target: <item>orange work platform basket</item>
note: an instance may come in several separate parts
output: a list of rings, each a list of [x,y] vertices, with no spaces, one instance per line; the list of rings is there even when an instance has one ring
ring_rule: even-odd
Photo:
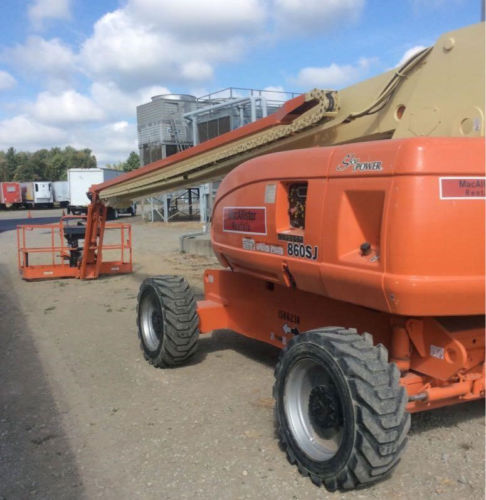
[[[122,223],[107,223],[103,213],[96,216],[63,216],[58,223],[48,224],[33,224],[17,226],[18,265],[22,278],[29,281],[45,279],[66,278],[94,279],[103,274],[111,274],[130,273],[132,269],[132,250],[131,225]],[[103,261],[103,257],[113,255],[113,260]]]

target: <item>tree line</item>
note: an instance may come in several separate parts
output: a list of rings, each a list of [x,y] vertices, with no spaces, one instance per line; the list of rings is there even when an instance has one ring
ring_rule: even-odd
[[[6,151],[0,151],[0,181],[39,181],[43,180],[54,181],[67,179],[67,170],[73,168],[93,168],[97,166],[97,160],[91,150],[87,148],[78,150],[70,146],[64,148],[54,147],[50,149],[42,149],[32,152],[16,151],[12,146]],[[138,154],[132,151],[126,161],[113,165],[107,165],[107,167],[125,171],[132,170],[140,166]]]

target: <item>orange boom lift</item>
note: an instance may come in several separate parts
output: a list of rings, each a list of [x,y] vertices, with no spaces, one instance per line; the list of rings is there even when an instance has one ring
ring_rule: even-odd
[[[484,142],[482,138],[413,138],[371,142],[272,154],[246,162],[226,176],[219,188],[213,212],[211,239],[215,253],[225,269],[204,271],[205,300],[196,303],[183,277],[160,276],[144,280],[138,298],[138,329],[145,358],[158,368],[181,364],[195,351],[198,334],[226,328],[284,349],[275,371],[274,393],[279,437],[291,461],[317,484],[324,483],[329,490],[354,488],[385,478],[398,463],[406,442],[411,413],[484,398],[484,326],[484,221],[485,211]]]
[[[92,188],[94,206],[126,204],[133,198],[226,175],[219,188],[213,209],[211,237],[214,250],[223,268],[204,271],[205,299],[196,302],[186,281],[180,276],[155,276],[141,284],[137,307],[138,334],[145,357],[154,367],[173,367],[186,362],[196,349],[199,335],[225,328],[283,349],[275,371],[274,399],[278,436],[290,462],[315,483],[333,490],[367,486],[389,475],[397,465],[405,447],[411,413],[484,398],[485,290],[484,23],[443,35],[433,48],[422,51],[397,69],[338,92],[316,90],[288,102],[278,114]]]

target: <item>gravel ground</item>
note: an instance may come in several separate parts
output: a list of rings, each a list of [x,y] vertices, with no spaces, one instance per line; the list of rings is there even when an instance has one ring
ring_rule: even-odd
[[[216,263],[210,258],[183,256],[177,252],[179,235],[199,228],[196,223],[145,224],[137,218],[126,220],[133,223],[135,271],[132,275],[109,277],[93,281],[63,280],[28,283],[21,280],[17,272],[15,231],[0,233],[0,499],[140,498],[145,499],[286,499],[349,498],[484,499],[484,402],[473,402],[413,416],[408,449],[391,479],[364,490],[331,494],[301,477],[280,452],[274,433],[271,392],[274,366],[279,352],[275,348],[226,332],[216,332],[201,339],[199,352],[188,366],[170,370],[155,369],[145,362],[138,345],[135,324],[136,296],[140,282],[150,274],[184,274],[199,295],[202,291],[202,270]],[[25,212],[1,212],[0,218],[25,217]],[[33,211],[32,216],[58,216],[59,211]]]

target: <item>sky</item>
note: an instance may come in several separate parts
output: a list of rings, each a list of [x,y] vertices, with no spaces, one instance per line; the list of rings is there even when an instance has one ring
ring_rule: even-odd
[[[479,22],[481,14],[480,0],[95,0],[2,0],[2,17],[0,23],[0,151],[12,146],[19,151],[34,151],[41,148],[62,147],[91,148],[100,165],[124,161],[131,151],[137,151],[136,106],[149,101],[151,96],[166,93],[184,93],[199,96],[229,87],[238,87],[305,92],[315,88],[339,89],[393,68],[420,48],[432,45],[442,33]]]

